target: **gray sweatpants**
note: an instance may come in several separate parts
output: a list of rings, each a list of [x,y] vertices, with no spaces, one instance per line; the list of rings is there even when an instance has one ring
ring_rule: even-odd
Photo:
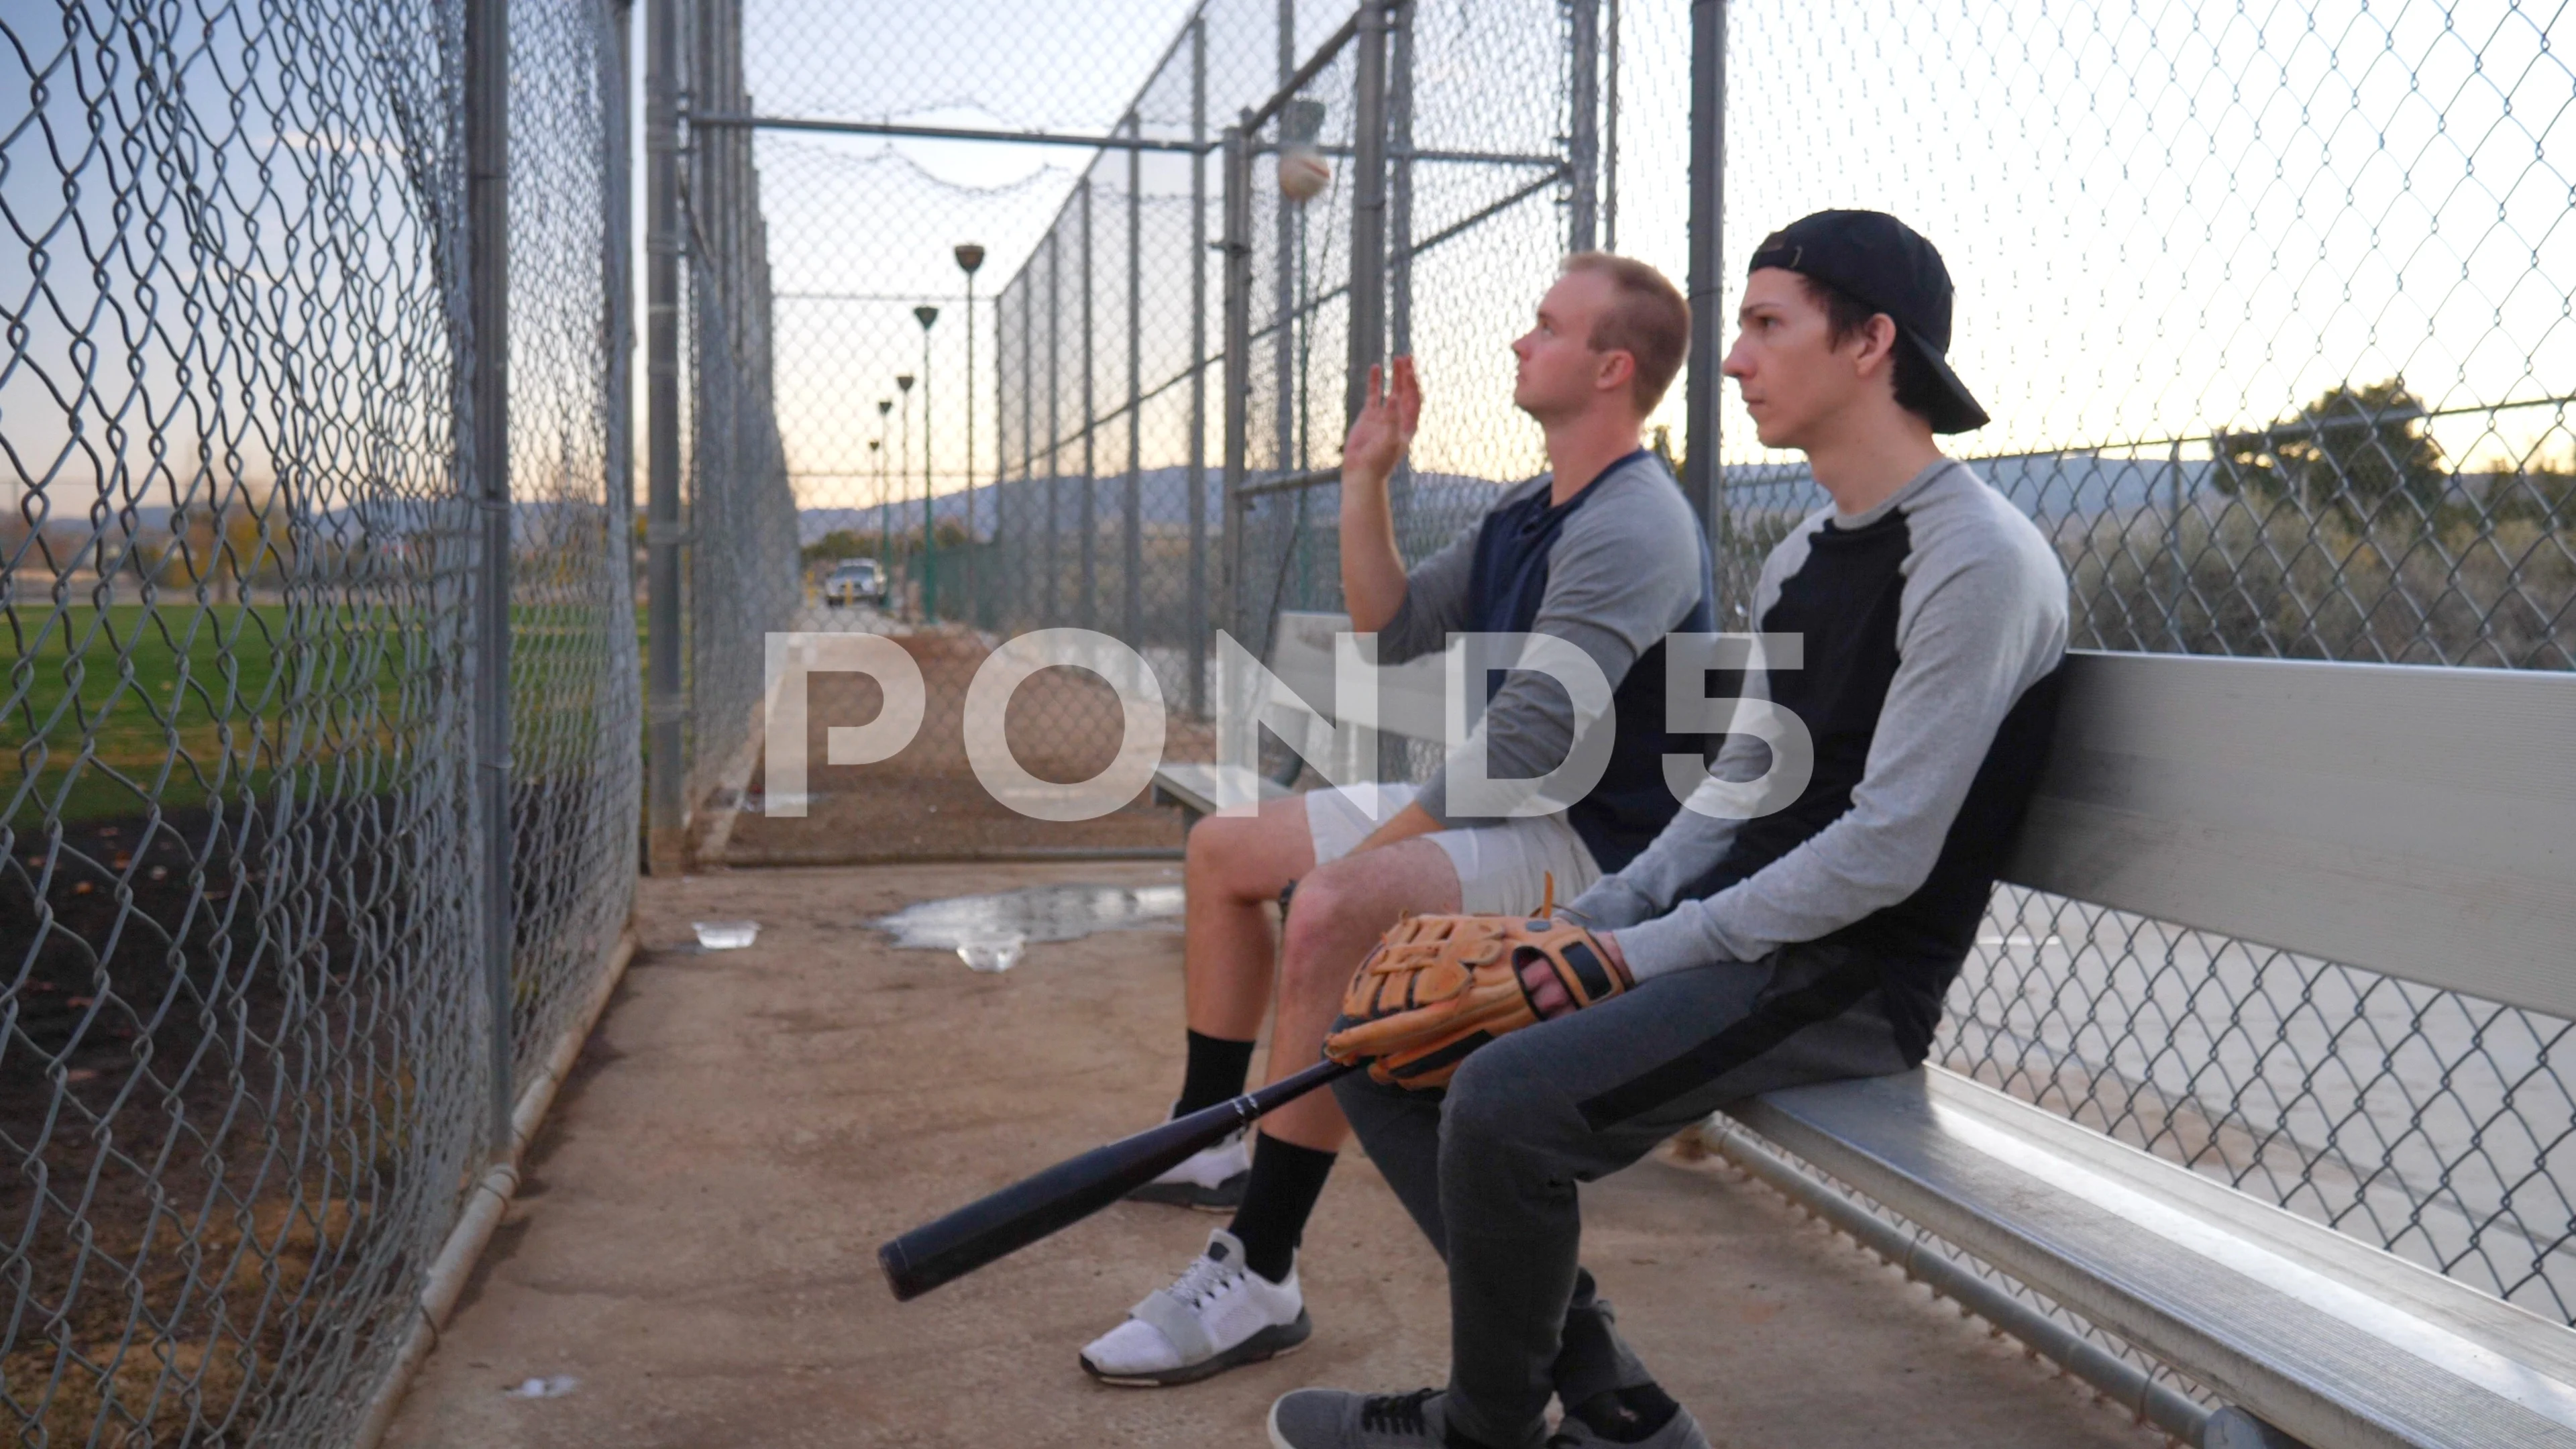
[[[1446,1405],[1453,1426],[1493,1449],[1541,1445],[1550,1395],[1571,1406],[1602,1390],[1649,1381],[1578,1262],[1580,1222],[1577,1186],[1629,1166],[1663,1140],[1731,1101],[1795,1084],[1910,1070],[1882,1008],[1876,962],[1847,946],[1807,943],[1784,948],[1763,962],[1687,969],[1654,978],[1608,1002],[1501,1037],[1471,1054],[1442,1093],[1380,1086],[1361,1073],[1339,1080],[1335,1091],[1365,1150],[1449,1266],[1453,1364]]]

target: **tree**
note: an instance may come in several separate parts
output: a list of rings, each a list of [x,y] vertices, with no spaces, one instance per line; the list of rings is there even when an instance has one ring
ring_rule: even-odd
[[[2576,528],[2576,470],[2536,462],[2490,475],[2485,499],[2494,518],[2528,520],[2550,528]]]
[[[850,529],[836,529],[828,532],[815,542],[800,550],[802,559],[807,564],[834,562],[845,558],[874,556],[874,546]]]
[[[2439,446],[2424,433],[2425,405],[2398,378],[2357,388],[2339,384],[2296,415],[2254,432],[2220,434],[2216,440],[2219,465],[2214,482],[2221,492],[2273,499],[2295,496],[2316,509],[2334,509],[2355,517],[2373,517],[2392,501],[2404,499],[2429,512],[2450,482]]]

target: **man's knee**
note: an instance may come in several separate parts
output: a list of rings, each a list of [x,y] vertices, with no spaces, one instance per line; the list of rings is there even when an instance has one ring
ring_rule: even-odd
[[[1365,952],[1409,910],[1435,909],[1435,902],[1405,899],[1403,890],[1390,890],[1384,875],[1385,860],[1375,852],[1335,860],[1316,867],[1298,882],[1286,921],[1282,954],[1291,974],[1314,974],[1338,991]]]
[[[1242,857],[1248,827],[1258,824],[1256,819],[1249,817],[1207,816],[1191,827],[1185,841],[1185,867],[1191,877],[1206,874],[1224,875]]]
[[[1277,873],[1276,863],[1286,842],[1281,838],[1289,829],[1304,829],[1302,818],[1275,811],[1246,816],[1207,816],[1190,829],[1185,845],[1185,878],[1189,885],[1236,895],[1266,894],[1275,889],[1266,878]]]
[[[1354,936],[1372,933],[1361,917],[1367,907],[1347,859],[1322,865],[1299,881],[1285,921],[1282,957],[1282,990],[1303,995],[1323,990],[1337,995],[1358,962],[1348,958],[1348,945]]]
[[[1506,1150],[1560,1135],[1569,1124],[1567,1106],[1549,1079],[1526,1060],[1524,1033],[1511,1033],[1470,1054],[1450,1078],[1444,1106],[1444,1136],[1472,1150]]]

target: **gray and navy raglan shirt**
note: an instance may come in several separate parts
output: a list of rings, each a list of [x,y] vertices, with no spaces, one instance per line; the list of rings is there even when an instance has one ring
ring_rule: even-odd
[[[2068,588],[2058,557],[2032,522],[1962,464],[1944,458],[1868,512],[1844,517],[1830,508],[1806,519],[1767,558],[1751,612],[1758,632],[1803,636],[1801,668],[1754,667],[1722,695],[1766,700],[1802,720],[1814,748],[1812,776],[1786,807],[1740,821],[1685,808],[1639,856],[1576,900],[1571,912],[1613,933],[1637,979],[1715,963],[1758,961],[1787,944],[1827,940],[1857,946],[1875,961],[1899,1044],[1917,1062],[1927,1049],[1948,987],[1969,950],[2046,758],[2068,636]],[[1755,734],[1729,734],[1711,775],[1745,783],[1764,776],[1771,753]],[[1711,807],[1725,794],[1711,782],[1692,796]]]
[[[1707,738],[1666,729],[1665,635],[1715,628],[1710,562],[1703,530],[1668,469],[1655,454],[1641,448],[1610,464],[1591,484],[1561,504],[1553,502],[1550,474],[1513,488],[1481,520],[1409,572],[1405,600],[1379,635],[1379,661],[1392,665],[1443,649],[1452,633],[1553,635],[1588,653],[1612,687],[1612,715],[1587,726],[1616,730],[1607,767],[1598,783],[1567,811],[1568,821],[1605,873],[1628,863],[1674,816],[1680,805],[1665,781],[1661,759],[1670,753],[1704,753]],[[1579,724],[1573,699],[1544,673],[1496,667],[1484,673],[1487,698],[1482,719],[1463,748],[1485,750],[1489,779],[1543,777],[1570,756]],[[1417,793],[1416,803],[1448,829],[1495,823],[1452,808],[1446,762]]]

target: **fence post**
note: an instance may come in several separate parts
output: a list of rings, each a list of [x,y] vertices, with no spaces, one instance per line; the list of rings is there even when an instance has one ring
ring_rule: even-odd
[[[654,875],[676,875],[682,870],[684,813],[680,636],[678,290],[676,112],[677,0],[646,0],[647,62],[646,135],[648,594],[650,789],[648,867]]]
[[[1048,399],[1049,473],[1047,481],[1044,557],[1045,590],[1042,623],[1050,626],[1061,622],[1058,588],[1062,428],[1060,422],[1061,384],[1061,282],[1060,233],[1052,227],[1048,233]]]
[[[1124,638],[1131,647],[1142,647],[1141,452],[1142,367],[1141,352],[1141,149],[1130,149],[1127,154],[1127,197],[1126,303],[1128,451],[1123,500],[1123,590]],[[1127,123],[1131,137],[1141,137],[1141,120],[1132,111]]]
[[[1728,613],[1728,524],[1719,456],[1721,388],[1719,304],[1721,300],[1724,66],[1724,0],[1692,0],[1690,189],[1688,287],[1692,313],[1692,330],[1685,395],[1685,465],[1692,475],[1686,492],[1712,543],[1721,624],[1733,616]]]
[[[1203,12],[1192,21],[1192,249],[1190,434],[1188,466],[1189,574],[1188,595],[1189,707],[1194,717],[1207,718],[1205,682],[1209,618],[1206,594],[1206,394],[1207,192],[1205,171],[1207,104],[1206,69],[1206,21]]]
[[[1387,239],[1389,352],[1392,356],[1411,353],[1414,172],[1414,0],[1398,0],[1391,10],[1391,55],[1387,91],[1388,176]]]
[[[1606,95],[1604,107],[1603,178],[1601,186],[1602,249],[1615,253],[1618,247],[1620,79],[1621,51],[1621,19],[1620,0],[1606,0]]]
[[[923,360],[921,376],[922,412],[924,427],[924,482],[923,509],[924,531],[920,555],[922,563],[919,599],[922,621],[933,626],[937,623],[937,582],[934,507],[935,471],[932,415],[933,369],[931,324],[924,322],[923,327]]]
[[[470,383],[470,478],[480,527],[475,602],[474,730],[476,816],[480,829],[480,950],[490,1016],[488,1152],[498,1162],[510,1157],[515,1059],[514,1043],[512,841],[510,810],[510,689],[511,487],[509,474],[508,327],[509,0],[469,0],[465,14],[465,106],[469,255]]]
[[[2178,438],[2170,443],[2167,467],[2168,499],[2164,553],[2168,575],[2165,597],[2165,636],[2163,647],[2175,653],[2188,652],[2182,637],[2181,614],[2188,577],[2181,551],[2182,533],[2183,477],[2180,442]]]
[[[632,117],[629,104],[631,0],[606,0],[601,9],[603,54],[601,84],[603,120],[602,273],[603,297],[602,337],[606,380],[604,477],[607,544],[617,562],[612,570],[624,608],[632,610],[633,420],[632,381],[634,337],[631,215],[633,179],[631,169]]]
[[[1567,0],[1569,13],[1569,87],[1570,123],[1567,141],[1569,173],[1568,251],[1581,252],[1595,249],[1599,211],[1598,163],[1599,159],[1599,0]]]
[[[1081,291],[1081,449],[1083,473],[1079,514],[1079,588],[1077,618],[1081,628],[1095,628],[1097,612],[1096,543],[1096,427],[1098,420],[1095,397],[1096,359],[1095,281],[1092,178],[1087,170],[1078,186],[1080,239],[1082,256]]]
[[[1298,229],[1304,214],[1303,207],[1274,203],[1273,299],[1275,308],[1271,336],[1274,375],[1273,424],[1276,433],[1272,466],[1282,474],[1298,466],[1296,406],[1301,396],[1296,362],[1301,324],[1298,314],[1293,264],[1302,254]],[[1283,89],[1296,70],[1294,0],[1280,0],[1277,17],[1276,75]],[[1282,106],[1274,126],[1281,144],[1318,139],[1307,103],[1291,99]],[[1244,204],[1250,207],[1249,175],[1250,149],[1257,138],[1247,134]],[[1237,637],[1249,638],[1245,628],[1253,621],[1236,618]],[[1286,545],[1293,549],[1297,542],[1292,533]],[[1248,226],[1243,240],[1249,244]]]
[[[1034,316],[1038,286],[1025,265],[1020,278],[1021,387],[1020,392],[1021,483],[1017,530],[1005,555],[1005,574],[1009,591],[1004,631],[1026,627],[1035,592],[1029,588],[1030,564],[1027,515],[1035,499]],[[1010,515],[1003,511],[999,521],[1008,522]]]
[[[1356,417],[1365,399],[1369,370],[1383,359],[1386,274],[1386,110],[1387,10],[1390,0],[1362,0],[1355,46],[1354,168],[1350,266],[1349,351],[1344,424]]]
[[[1389,195],[1387,233],[1389,356],[1411,355],[1414,168],[1414,0],[1398,0],[1391,10],[1390,72],[1388,81]],[[1409,453],[1390,480],[1390,512],[1400,548],[1412,538],[1413,470]],[[1382,737],[1383,747],[1403,748],[1401,740],[1390,733]]]
[[[1225,129],[1222,146],[1222,194],[1224,402],[1222,558],[1223,625],[1239,639],[1246,637],[1241,592],[1245,503],[1242,492],[1245,481],[1250,380],[1250,293],[1252,278],[1250,246],[1249,148],[1246,130],[1240,125]]]

